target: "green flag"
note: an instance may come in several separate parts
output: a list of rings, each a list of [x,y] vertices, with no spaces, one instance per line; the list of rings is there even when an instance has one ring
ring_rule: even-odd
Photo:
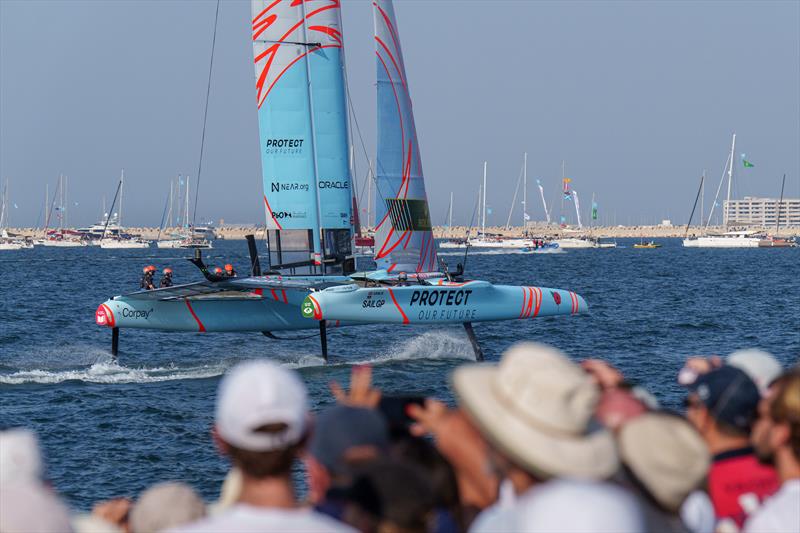
[[[745,159],[743,159],[743,166],[746,168],[750,168],[754,167],[754,164],[750,162]]]

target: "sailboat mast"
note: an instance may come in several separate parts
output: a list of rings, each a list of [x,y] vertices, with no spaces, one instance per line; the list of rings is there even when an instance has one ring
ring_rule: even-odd
[[[315,192],[316,203],[315,207],[316,213],[316,221],[321,222],[319,185],[319,175],[318,162],[315,132],[316,132],[314,116],[314,103],[312,73],[310,61],[310,56],[305,61],[308,84],[309,117],[311,128],[311,134],[310,139],[313,168],[313,181]],[[321,238],[321,225],[316,228],[312,231],[313,249],[313,264],[321,266],[323,275],[325,272],[325,266],[322,261]],[[301,4],[303,16],[303,42],[309,42],[308,33],[306,3]]]
[[[729,216],[732,184],[735,153],[735,145],[736,135],[734,132],[732,136],[732,141],[728,174],[728,180],[726,204],[723,210],[724,216],[724,223],[727,229],[729,222]]]
[[[123,201],[124,175],[124,169],[121,169],[120,188],[118,219],[117,221],[119,230],[121,233],[122,229],[122,223]]]
[[[186,192],[185,201],[184,224],[184,228],[189,229],[189,198],[190,182],[190,178],[191,177],[187,176],[186,181],[185,194]]]
[[[778,236],[780,220],[781,213],[781,209],[784,193],[785,182],[786,174],[783,175],[782,183],[780,199],[777,207],[776,220],[776,224],[775,237]]]
[[[706,171],[707,170],[703,169],[701,184],[700,201],[701,206],[700,217],[700,228],[702,228],[704,223],[704,184],[706,175]]]
[[[451,190],[450,197],[449,209],[448,220],[448,230],[450,230],[452,226],[452,221],[453,201],[453,193]]]
[[[372,220],[372,182],[374,178],[372,171],[372,164],[371,160],[368,160],[368,176],[367,183],[368,181],[367,208],[367,218],[366,223],[368,228],[370,229],[373,227]]]
[[[487,169],[487,163],[488,162],[484,161],[483,178],[483,182],[482,189],[483,193],[482,204],[482,233],[486,234],[485,233],[486,213],[486,191]]]
[[[524,234],[527,230],[527,222],[528,218],[527,207],[527,152],[524,153],[523,176],[523,202],[522,200],[523,208],[523,215],[522,213],[523,224],[522,224]]]

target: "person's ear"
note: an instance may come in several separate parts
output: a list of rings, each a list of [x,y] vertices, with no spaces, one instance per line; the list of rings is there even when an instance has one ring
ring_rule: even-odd
[[[213,425],[211,431],[212,439],[218,451],[221,455],[225,456],[229,455],[229,446],[220,436],[216,425]]]
[[[790,441],[791,437],[791,429],[788,423],[774,423],[770,431],[770,447],[774,450],[787,445]]]

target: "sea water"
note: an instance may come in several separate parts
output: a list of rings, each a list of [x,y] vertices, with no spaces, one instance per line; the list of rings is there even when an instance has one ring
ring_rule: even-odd
[[[330,404],[329,381],[347,382],[352,364],[372,364],[376,383],[387,394],[418,394],[453,401],[448,379],[453,368],[473,361],[472,349],[461,327],[364,326],[332,330],[329,335],[330,364],[321,360],[318,338],[276,341],[255,333],[229,334],[166,333],[131,330],[121,331],[119,361],[110,360],[110,330],[94,325],[94,310],[106,298],[137,289],[143,265],[172,266],[177,284],[200,279],[200,273],[185,260],[190,250],[104,250],[97,248],[64,249],[40,248],[0,253],[0,427],[25,426],[37,431],[46,457],[48,478],[73,507],[87,509],[97,500],[122,495],[134,496],[157,481],[176,479],[191,483],[207,500],[216,497],[228,464],[215,451],[210,436],[216,390],[221,375],[236,362],[263,357],[297,370],[307,384],[314,409]],[[569,250],[554,255],[471,250],[466,262],[466,275],[499,283],[534,285],[571,289],[582,295],[590,305],[590,315],[475,324],[475,330],[489,361],[496,361],[511,344],[525,340],[552,343],[577,360],[597,356],[611,361],[631,380],[648,387],[665,406],[679,410],[684,393],[674,379],[685,358],[693,354],[725,354],[742,347],[759,347],[774,353],[785,365],[794,364],[800,353],[800,249],[683,249],[679,239],[662,239],[662,249],[633,249],[634,240],[620,240],[618,249]],[[231,262],[243,273],[249,263],[244,241],[219,241],[204,255],[211,266]],[[450,251],[443,257],[452,265],[463,260],[463,251]],[[288,333],[284,337],[304,336],[308,332]]]

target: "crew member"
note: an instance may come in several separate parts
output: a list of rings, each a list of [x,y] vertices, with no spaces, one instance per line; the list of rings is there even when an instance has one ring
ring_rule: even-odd
[[[213,270],[213,274],[217,276],[222,277],[224,274],[222,268],[218,267],[215,267]]]
[[[160,288],[170,287],[173,285],[172,274],[173,272],[171,268],[168,267],[163,269],[163,275],[160,281]]]
[[[155,289],[155,284],[154,286],[153,280],[155,269],[154,265],[148,265],[143,268],[143,275],[140,284],[140,288],[146,290],[150,290]]]
[[[238,275],[237,274],[232,264],[226,264],[224,267],[224,275],[227,277],[235,277]]]

